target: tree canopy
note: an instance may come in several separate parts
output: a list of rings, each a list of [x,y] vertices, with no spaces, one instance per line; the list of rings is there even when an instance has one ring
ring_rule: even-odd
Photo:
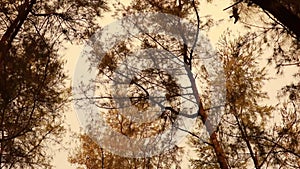
[[[299,119],[297,117],[299,106],[298,90],[299,84],[284,85],[279,95],[281,99],[277,105],[263,105],[263,100],[268,99],[267,93],[262,90],[264,83],[269,80],[266,73],[267,67],[261,67],[257,62],[268,50],[272,50],[272,55],[268,59],[269,63],[275,63],[278,73],[282,74],[285,66],[299,66],[299,58],[297,54],[299,50],[299,10],[297,2],[283,1],[245,1],[241,0],[233,2],[223,10],[230,11],[228,17],[233,16],[237,25],[245,28],[247,33],[239,36],[235,35],[231,32],[224,33],[220,38],[217,55],[221,60],[225,72],[226,86],[226,104],[220,106],[224,108],[225,113],[216,131],[210,131],[206,121],[211,104],[209,100],[210,94],[207,87],[196,84],[206,82],[209,86],[207,70],[201,68],[201,61],[196,60],[198,54],[193,52],[194,48],[185,43],[186,35],[180,36],[181,42],[173,41],[167,37],[156,34],[143,34],[136,38],[141,42],[140,49],[153,48],[157,49],[162,48],[176,55],[193,70],[194,77],[190,79],[191,83],[196,78],[194,86],[205,91],[200,95],[196,95],[199,106],[198,112],[199,120],[197,124],[198,128],[193,131],[187,131],[191,138],[191,147],[196,147],[198,155],[191,158],[193,168],[246,168],[250,166],[254,168],[280,167],[293,168],[299,167],[299,148],[297,128]],[[195,27],[203,31],[213,27],[214,20],[209,17],[200,19],[198,10],[202,2],[178,0],[180,1],[135,1],[127,6],[120,3],[115,4],[115,16],[126,16],[141,12],[159,12],[171,14],[188,20],[193,23]],[[104,84],[110,81],[118,66],[118,62],[134,52],[136,43],[128,39],[113,47],[98,64],[99,75],[105,75],[109,78],[99,83]],[[206,125],[208,134],[206,140],[199,139],[203,134],[199,129]],[[113,102],[105,103],[96,101],[101,108],[113,108]],[[141,91],[136,90],[135,94],[141,92],[140,96],[144,96],[150,88],[144,86]],[[135,97],[135,102],[145,108],[148,103]],[[139,87],[145,85],[145,82],[136,83],[130,83]],[[95,100],[105,98],[113,99],[113,97],[105,97],[106,92]],[[152,84],[152,80],[147,79],[146,84]],[[275,116],[279,122],[271,122]],[[256,22],[252,21],[253,17],[257,17]],[[141,126],[136,130],[131,131],[137,133]],[[87,155],[90,153],[82,153],[81,155]],[[291,106],[293,111],[286,107]],[[218,1],[208,1],[213,3]]]
[[[58,54],[59,47],[64,40],[81,40],[88,37],[97,26],[95,20],[103,11],[108,9],[104,1],[90,2],[73,0],[68,1],[52,0],[47,2],[38,0],[5,0],[0,2],[0,47],[0,109],[1,113],[0,118],[1,131],[0,142],[1,146],[0,151],[0,168],[52,168],[50,162],[53,156],[47,152],[50,143],[59,142],[61,137],[64,132],[63,123],[63,114],[66,108],[70,94],[70,88],[65,84],[66,76],[64,70],[64,62]]]
[[[194,0],[136,0],[129,3],[86,0],[1,0],[0,5],[0,154],[0,168],[52,168],[50,162],[53,156],[47,152],[51,142],[59,143],[65,131],[63,127],[64,122],[63,113],[69,109],[70,93],[76,89],[65,84],[67,78],[64,68],[64,61],[58,52],[66,43],[81,44],[90,38],[86,45],[91,47],[86,60],[97,69],[97,78],[92,81],[97,86],[79,86],[79,90],[85,97],[71,99],[84,109],[87,122],[85,133],[74,135],[78,140],[78,147],[70,151],[69,162],[81,168],[182,168],[183,158],[187,149],[192,149],[194,154],[189,157],[191,168],[219,168],[223,169],[236,168],[300,168],[300,126],[299,122],[300,94],[299,70],[300,62],[300,2],[293,0],[231,0],[229,4],[219,11],[226,11],[227,15],[221,20],[214,20],[213,16],[202,16],[201,5],[219,4],[217,0],[198,1]],[[134,35],[115,37],[97,43],[96,38],[106,37],[105,30],[99,26],[103,13],[111,11],[116,19],[139,15],[129,22],[123,22],[122,27],[131,30],[135,27],[146,30]],[[293,76],[296,80],[292,83],[283,83],[281,90],[277,94],[277,103],[268,106],[264,101],[270,99],[263,85],[273,78],[268,76],[268,70],[277,70],[277,78],[286,73],[288,67],[293,67],[296,71]],[[206,42],[200,35],[230,19],[234,26],[243,29],[238,33],[228,30],[221,35],[215,52],[211,48],[199,49],[197,45]],[[171,142],[164,143],[172,148],[149,157],[145,147],[157,146],[159,137],[168,131],[180,131],[188,134],[188,143],[178,146]],[[131,153],[136,153],[136,149],[126,141],[119,143],[111,136],[113,132],[119,133],[127,138],[136,140],[136,145],[140,141],[152,138],[136,158],[125,156]],[[150,66],[154,61],[158,65],[166,65],[173,59],[162,60],[163,53],[178,60],[171,67],[179,68],[169,72],[156,67],[139,70],[137,65]],[[98,137],[105,138],[109,145],[118,143],[119,148],[132,147],[126,152],[114,154],[109,147],[99,142]],[[100,109],[99,113],[113,131],[106,131],[98,119],[100,115],[90,113],[87,104],[93,104]],[[187,130],[180,128],[182,118],[192,119],[197,116],[194,128]],[[194,99],[199,108],[187,114],[181,104]],[[143,17],[145,13],[164,13],[164,18],[154,18],[155,24]],[[224,100],[213,99],[223,93],[218,90],[223,83],[225,93]],[[129,76],[122,66],[133,67],[134,77]],[[103,46],[108,45],[113,38],[118,41],[107,51]],[[213,113],[223,114],[216,125]],[[97,96],[91,98],[87,94],[91,90],[96,91]],[[182,86],[182,74],[186,75],[187,86]],[[268,66],[259,63],[261,59],[268,59]],[[179,36],[173,37],[164,30],[168,30]],[[140,57],[130,60],[140,50]],[[177,135],[170,132],[167,139]],[[167,51],[155,55],[153,51]],[[125,87],[120,77],[126,78]],[[134,108],[126,108],[128,102]],[[209,62],[213,55],[216,60]],[[124,101],[123,95],[130,99]],[[152,109],[153,104],[158,107]],[[203,59],[203,55],[209,56]]]

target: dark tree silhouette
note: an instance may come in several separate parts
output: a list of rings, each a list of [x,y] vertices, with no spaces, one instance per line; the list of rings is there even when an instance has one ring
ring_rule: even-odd
[[[34,0],[18,0],[14,1],[6,0],[1,0],[0,6],[0,82],[0,168],[51,168],[50,162],[51,156],[46,151],[50,140],[58,142],[60,137],[64,130],[62,126],[63,114],[70,90],[64,83],[66,76],[63,71],[63,62],[58,55],[57,51],[64,39],[73,40],[75,39],[80,40],[87,37],[98,27],[95,21],[96,17],[100,16],[100,12],[108,9],[103,1],[93,1],[69,0],[65,1],[55,0],[46,1]]]

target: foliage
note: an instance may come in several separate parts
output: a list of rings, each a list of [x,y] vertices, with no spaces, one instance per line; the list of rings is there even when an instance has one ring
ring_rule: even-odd
[[[297,141],[299,136],[297,128],[299,121],[295,103],[293,113],[285,107],[280,109],[273,107],[262,105],[261,102],[268,97],[262,90],[263,84],[267,80],[265,68],[259,68],[257,60],[261,54],[259,42],[249,41],[256,34],[248,34],[244,36],[236,38],[232,40],[232,35],[229,33],[224,35],[219,44],[219,54],[223,61],[227,82],[226,86],[227,90],[227,103],[225,109],[225,114],[218,128],[218,137],[224,148],[227,158],[228,163],[231,168],[249,168],[249,166],[256,168],[278,168],[282,167],[293,168],[298,168],[299,154],[299,145]],[[199,139],[191,138],[191,144],[197,147],[198,158],[190,160],[195,168],[217,168],[214,154],[212,152],[212,145],[209,143],[204,143],[197,141]],[[273,120],[274,117],[280,118],[279,123],[275,124]],[[281,117],[277,115],[280,112],[285,115]],[[294,94],[290,97],[294,98]]]
[[[191,146],[196,148],[197,157],[190,160],[195,168],[220,168],[224,169],[231,168],[299,168],[299,95],[299,84],[292,84],[284,87],[280,96],[286,99],[277,106],[273,107],[261,104],[264,99],[268,99],[267,94],[262,91],[263,83],[268,80],[266,76],[266,68],[261,68],[258,62],[265,51],[271,49],[272,53],[269,59],[270,63],[274,62],[279,74],[283,67],[292,65],[299,66],[299,24],[299,4],[288,0],[262,1],[256,0],[242,1],[233,1],[233,5],[228,8],[230,12],[234,12],[233,7],[239,9],[232,15],[239,15],[237,23],[243,25],[248,33],[239,37],[232,38],[231,34],[224,34],[220,41],[218,54],[222,60],[226,77],[226,88],[227,94],[225,107],[224,104],[225,114],[216,132],[201,133],[196,128],[195,132],[188,131],[191,136]],[[103,85],[105,89],[112,89],[110,85],[112,80],[113,73],[121,62],[129,55],[135,52],[136,48],[143,49],[151,48],[167,50],[185,62],[194,71],[197,82],[208,82],[207,75],[207,70],[203,69],[201,62],[197,60],[197,52],[193,53],[193,47],[185,45],[185,37],[184,31],[179,40],[174,39],[158,34],[140,34],[135,40],[127,39],[114,46],[112,50],[108,51],[100,63],[93,63],[99,67],[99,79],[98,83]],[[212,26],[210,18],[205,22],[200,22],[197,11],[199,2],[182,0],[170,1],[147,1],[133,1],[128,7],[120,3],[114,5],[116,17],[126,16],[135,13],[161,12],[171,14],[188,20],[195,24],[194,26],[206,30]],[[114,109],[105,112],[113,127],[118,131],[132,137],[138,136],[143,137],[148,136],[143,127],[151,124],[144,124],[138,125],[119,114],[113,100],[111,93],[106,90],[97,99],[97,106],[105,109]],[[69,157],[72,163],[83,165],[87,167],[94,164],[102,167],[109,163],[102,161],[114,159],[117,157],[106,155],[106,160],[98,158],[103,156],[103,152],[107,153],[100,148],[93,158],[99,160],[95,163],[84,160],[93,150],[82,151],[78,149],[74,156]],[[141,109],[148,107],[144,99],[147,95],[147,91],[155,89],[152,79],[143,72],[135,80],[147,79],[142,82],[141,88],[135,83],[130,84],[138,86],[133,91],[141,98],[137,99],[132,97],[132,101]],[[207,115],[207,110],[211,109],[209,99],[208,87],[199,85],[197,90],[204,89],[204,93],[198,96],[200,109],[198,113],[199,119],[196,127],[203,128]],[[154,126],[155,134],[161,131],[160,127]],[[278,124],[272,121],[273,117],[278,117]],[[82,144],[89,142],[85,135]],[[158,29],[164,23],[158,23]],[[189,54],[191,61],[186,61]],[[169,86],[162,86],[167,90]],[[151,75],[156,73],[152,70]],[[162,122],[154,118],[152,122],[156,120]],[[126,159],[130,161],[135,159]]]
[[[71,40],[75,39],[80,40],[89,36],[93,30],[97,27],[95,18],[101,13],[98,12],[108,9],[103,1],[88,1],[72,0],[68,1],[52,0],[46,2],[38,0],[4,0],[0,2],[0,30],[1,38],[0,43],[1,47],[0,52],[0,119],[1,131],[0,142],[1,146],[0,151],[0,168],[51,168],[50,161],[52,157],[47,151],[49,147],[50,142],[59,142],[64,130],[62,126],[63,120],[63,114],[71,90],[65,84],[66,76],[63,70],[63,62],[58,54],[58,50],[63,39],[67,39]]]
[[[69,157],[69,162],[73,164],[79,168],[83,167],[84,168],[92,169],[107,168],[121,169],[126,168],[126,169],[137,168],[175,168],[180,169],[181,160],[180,156],[182,155],[182,148],[177,147],[177,146],[170,150],[161,154],[152,157],[136,158],[122,157],[111,153],[100,147],[101,146],[88,136],[83,134],[79,136],[80,140],[80,146],[75,149]]]

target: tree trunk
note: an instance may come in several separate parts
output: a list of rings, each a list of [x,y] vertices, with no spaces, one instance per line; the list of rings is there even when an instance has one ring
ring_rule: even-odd
[[[188,73],[189,80],[190,80],[193,92],[195,96],[196,100],[199,105],[199,109],[198,114],[199,115],[202,122],[206,127],[206,129],[210,136],[210,140],[213,148],[216,155],[216,157],[221,169],[229,169],[228,163],[227,162],[227,158],[224,151],[222,146],[219,141],[217,137],[217,134],[213,127],[208,118],[208,116],[203,107],[202,101],[201,101],[198,90],[196,84],[195,79],[194,79],[192,74],[190,73]],[[186,53],[187,53],[187,51],[183,51]],[[189,66],[185,68],[188,69]]]
[[[288,9],[287,5],[286,5],[282,3],[278,0],[252,0],[252,2],[271,14],[280,22],[290,31],[295,34],[298,40],[300,40],[300,16],[297,15],[299,15],[300,11],[298,11],[297,10],[300,5],[300,3],[298,6],[296,1],[296,4],[294,1],[292,7],[295,5],[295,9],[296,11],[292,11],[292,9]],[[288,0],[285,0],[287,1],[286,4],[290,4],[288,2]]]
[[[23,3],[25,4],[20,5],[20,8],[19,8],[17,17],[13,20],[11,24],[7,29],[1,38],[0,43],[1,48],[0,51],[0,72],[2,71],[1,67],[5,58],[4,55],[7,54],[12,44],[12,42],[20,30],[23,24],[27,18],[33,6],[36,2],[36,0],[30,0],[32,1],[27,0]]]

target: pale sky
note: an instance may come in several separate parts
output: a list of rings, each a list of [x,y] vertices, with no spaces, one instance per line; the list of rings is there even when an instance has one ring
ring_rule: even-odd
[[[208,34],[208,38],[215,47],[222,33],[228,29],[232,30],[234,32],[241,32],[239,24],[233,24],[233,20],[230,20],[228,11],[223,12],[223,9],[231,5],[229,0],[225,0],[223,1],[216,1],[215,3],[207,5],[208,4],[202,3],[200,6],[200,16],[210,15],[216,20],[225,19],[220,25],[214,27],[208,32],[202,32],[202,34]],[[69,77],[72,79],[77,60],[84,46],[79,46],[68,44],[66,44],[67,50],[59,52],[63,55],[67,62],[65,68],[68,73]],[[68,133],[65,138],[64,146],[68,148],[60,151],[55,151],[55,155],[53,163],[56,169],[72,169],[76,167],[69,165],[71,164],[67,161],[67,157],[71,147],[68,143],[71,140]],[[283,76],[280,76],[280,80],[274,79],[269,82],[265,85],[264,89],[269,91],[270,99],[265,102],[268,104],[274,104],[276,101],[276,91],[280,89],[287,82],[292,81],[290,73]],[[80,132],[80,125],[75,111],[71,105],[72,108],[65,114],[66,118],[66,126],[73,132]],[[113,22],[114,20],[109,16],[108,12],[104,17],[99,20],[101,25],[104,26]],[[276,72],[274,69],[270,69],[268,73],[272,77],[274,77]],[[262,66],[266,65],[266,60],[264,57],[261,61]],[[286,72],[294,72],[294,70],[291,66]],[[190,168],[186,166],[182,168]],[[187,158],[190,155],[186,155]],[[184,163],[187,164],[187,162]]]

